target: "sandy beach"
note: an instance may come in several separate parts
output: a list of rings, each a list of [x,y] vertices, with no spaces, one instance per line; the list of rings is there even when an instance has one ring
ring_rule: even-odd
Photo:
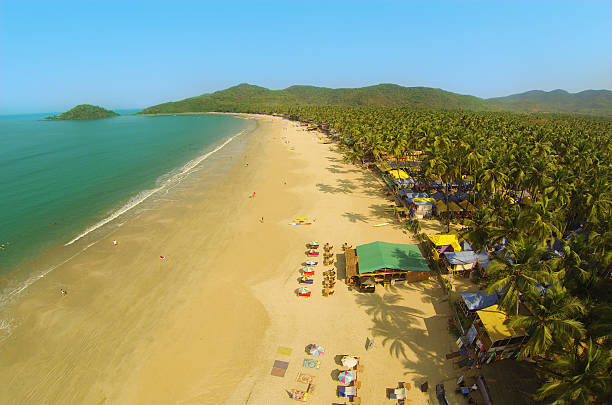
[[[436,403],[434,385],[444,381],[450,401],[457,373],[443,355],[457,349],[447,330],[449,304],[436,279],[402,286],[378,287],[375,295],[353,292],[344,284],[342,262],[336,264],[339,277],[334,297],[321,296],[322,262],[317,266],[311,298],[298,298],[295,294],[308,240],[328,241],[339,255],[344,241],[354,246],[375,241],[417,243],[410,232],[384,210],[389,204],[382,183],[371,173],[344,163],[332,144],[326,144],[322,135],[277,117],[248,116],[258,122],[254,131],[215,154],[216,166],[227,161],[224,173],[210,173],[204,188],[197,172],[163,199],[30,287],[13,309],[20,326],[0,346],[0,404],[291,404],[287,390],[307,388],[295,379],[300,371],[315,376],[315,390],[307,401],[316,404],[345,403],[336,397],[338,355],[358,355],[365,370],[357,375],[363,386],[358,392],[363,404],[397,403],[385,398],[386,390],[404,382],[413,384],[408,397],[414,404]],[[302,368],[306,347],[313,342],[326,348],[318,370]],[[290,363],[284,378],[269,375],[275,359]],[[311,218],[311,226],[290,226],[294,218]],[[430,390],[426,394],[413,387],[428,380]],[[365,351],[366,337],[374,337],[373,349]],[[278,354],[279,347],[291,349],[291,353]],[[59,295],[60,287],[68,290],[68,296]]]

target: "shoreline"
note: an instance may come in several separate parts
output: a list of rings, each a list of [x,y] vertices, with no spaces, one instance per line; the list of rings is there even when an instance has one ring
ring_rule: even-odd
[[[294,404],[284,390],[296,387],[295,376],[301,369],[304,346],[315,342],[326,347],[328,354],[321,358],[321,370],[313,370],[318,382],[313,403],[329,403],[335,401],[334,355],[348,353],[361,356],[367,368],[360,395],[365,403],[380,403],[386,386],[392,386],[401,378],[414,383],[425,377],[438,381],[455,377],[434,354],[446,353],[454,343],[446,333],[444,309],[434,303],[442,291],[433,281],[382,290],[373,295],[355,294],[342,281],[340,264],[336,295],[325,298],[319,289],[322,267],[318,268],[312,298],[303,301],[294,295],[307,241],[315,239],[335,245],[337,254],[343,242],[357,245],[377,240],[400,243],[416,243],[400,225],[374,226],[389,221],[381,182],[371,173],[342,162],[341,156],[317,134],[303,130],[296,123],[276,117],[257,115],[258,127],[244,139],[245,149],[238,155],[229,155],[230,149],[215,158],[233,160],[232,169],[216,177],[213,187],[202,187],[214,173],[197,173],[171,195],[102,238],[98,243],[33,286],[15,308],[21,322],[12,336],[0,346],[0,380],[8,382],[0,387],[0,397],[36,403],[127,404]],[[402,314],[402,325],[395,325],[370,314],[387,296],[394,296],[393,307]],[[286,378],[270,376],[270,366],[277,359],[290,362]],[[303,217],[313,218],[313,226],[288,226],[293,219]],[[362,347],[366,336],[374,336],[378,344],[367,353]],[[278,346],[294,349],[288,358],[277,354]],[[436,398],[414,392],[420,402]],[[70,293],[63,298],[57,291],[64,287]]]
[[[176,167],[169,172],[158,177],[155,188],[141,190],[124,203],[118,204],[112,210],[109,215],[76,233],[66,242],[57,241],[54,247],[48,248],[35,258],[13,268],[3,275],[0,305],[0,310],[16,298],[27,288],[50,272],[78,256],[131,218],[129,215],[139,216],[140,212],[136,212],[144,203],[156,204],[156,199],[162,198],[158,193],[167,192],[181,183],[193,170],[201,170],[197,167],[236,139],[245,136],[249,136],[257,127],[256,121],[252,127],[248,123],[244,129],[229,137],[219,145],[212,145],[204,149],[200,155]],[[66,250],[68,247],[83,239],[82,243],[74,247],[76,250]],[[87,236],[93,233],[97,234],[92,237]],[[0,334],[0,342],[2,339],[2,334]]]

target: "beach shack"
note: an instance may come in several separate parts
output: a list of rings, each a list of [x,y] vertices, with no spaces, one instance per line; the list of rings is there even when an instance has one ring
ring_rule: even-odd
[[[417,245],[387,243],[378,241],[358,246],[354,249],[345,250],[346,272],[346,280],[348,285],[353,285],[362,290],[374,291],[376,284],[390,284],[414,282],[428,279],[430,275],[430,270],[426,260],[421,253]]]
[[[498,297],[496,293],[489,294],[485,291],[477,291],[473,292],[461,292],[461,300],[458,301],[458,306],[466,318],[473,320],[477,315],[477,311],[488,308],[494,305],[498,304]]]
[[[431,216],[433,211],[433,208],[435,201],[433,198],[413,198],[411,201],[415,216],[420,219]]]
[[[440,255],[446,252],[458,252],[462,251],[457,235],[453,234],[443,234],[439,235],[426,235],[431,245],[434,260],[440,260]]]
[[[495,356],[502,359],[512,356],[521,346],[527,339],[527,334],[523,328],[512,328],[505,323],[508,317],[506,312],[500,309],[497,304],[495,304],[483,309],[476,310],[477,316],[474,321],[472,330],[476,330],[473,340],[475,348],[479,353],[479,357],[483,357],[482,353],[486,353],[485,357],[487,362],[491,361]]]
[[[470,276],[469,275],[478,262],[478,255],[474,252],[470,250],[468,251],[463,250],[458,252],[444,252],[444,256],[449,273],[456,275]]]

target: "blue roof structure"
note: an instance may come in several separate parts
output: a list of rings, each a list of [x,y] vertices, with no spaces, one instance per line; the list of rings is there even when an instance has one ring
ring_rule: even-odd
[[[459,252],[445,252],[444,254],[451,265],[457,265],[470,264],[475,263],[478,259],[477,255],[472,251],[463,251]]]
[[[475,292],[462,292],[461,295],[464,302],[467,307],[470,311],[482,310],[487,308],[498,303],[498,297],[496,293],[489,294],[484,291],[477,291]]]
[[[426,193],[406,193],[405,196],[406,199],[411,200],[414,198],[429,198],[429,195]]]
[[[479,265],[484,269],[486,270],[487,268],[491,263],[491,261],[490,257],[486,251],[482,251],[476,253],[478,260]]]
[[[469,196],[465,193],[460,191],[457,192],[449,196],[449,200],[457,202],[468,200]]]
[[[443,193],[439,192],[434,193],[436,194],[431,195],[431,198],[433,198],[437,201],[441,200],[445,202],[446,202],[446,199]]]
[[[415,183],[414,179],[410,178],[397,178],[399,179],[394,179],[394,183],[398,185],[410,185],[415,184]]]

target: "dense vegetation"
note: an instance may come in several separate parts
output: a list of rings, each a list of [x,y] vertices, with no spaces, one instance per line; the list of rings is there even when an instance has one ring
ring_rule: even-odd
[[[519,359],[535,361],[547,378],[536,397],[555,404],[611,403],[612,295],[611,265],[612,247],[612,120],[566,116],[534,115],[489,112],[483,113],[418,111],[396,108],[302,106],[262,109],[257,112],[281,114],[288,118],[314,124],[337,139],[347,159],[356,162],[386,158],[400,158],[416,150],[422,151],[420,181],[441,179],[448,184],[467,178],[473,180],[474,188],[469,191],[484,203],[468,222],[464,235],[476,250],[485,249],[493,253],[494,261],[487,270],[486,280],[490,291],[505,291],[499,304],[512,315],[510,323],[531,330],[529,341],[521,350]],[[519,301],[529,309],[529,316],[518,314]],[[520,204],[515,201],[528,194],[534,197]],[[558,254],[550,248],[553,243],[557,244]],[[537,284],[547,287],[542,295]]]
[[[567,92],[563,90],[556,90],[548,92],[540,91],[535,90],[519,94],[512,95],[505,97],[487,99],[488,102],[496,106],[500,110],[518,112],[542,112],[573,113],[604,116],[612,116],[612,91],[606,90],[588,90],[573,94]]]
[[[404,87],[392,84],[383,84],[360,88],[334,89],[310,86],[293,86],[283,90],[270,90],[262,87],[246,84],[242,84],[227,89],[174,102],[170,102],[146,108],[140,113],[147,114],[218,111],[229,111],[303,105],[379,106],[392,107],[409,107],[417,109],[445,110],[498,111],[504,110],[528,112],[568,112],[598,115],[612,115],[612,92],[605,90],[584,92],[572,94],[559,90],[547,93],[535,91],[512,96],[487,100],[468,95],[462,95],[438,89],[423,87]]]
[[[46,119],[53,120],[76,120],[97,119],[118,116],[119,114],[101,107],[87,104],[81,104],[83,105],[78,105],[70,110],[59,115],[49,117]]]

